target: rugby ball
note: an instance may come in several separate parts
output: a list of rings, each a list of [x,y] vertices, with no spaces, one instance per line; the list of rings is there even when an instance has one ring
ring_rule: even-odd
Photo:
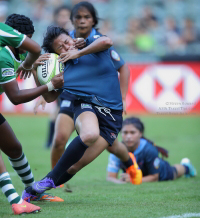
[[[56,75],[62,72],[63,71],[63,67],[62,63],[58,62],[58,58],[59,56],[57,54],[51,53],[51,55],[49,59],[45,61],[43,61],[44,65],[42,65],[38,66],[37,71],[37,76],[38,80],[42,86],[43,85],[46,84],[51,81],[52,78]]]

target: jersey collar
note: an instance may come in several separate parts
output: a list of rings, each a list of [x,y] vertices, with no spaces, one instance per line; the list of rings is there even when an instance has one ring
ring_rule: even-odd
[[[16,62],[21,63],[22,61],[17,60],[15,57],[15,56],[8,46],[5,46],[5,47],[8,51],[12,57]]]
[[[96,31],[97,33],[96,29],[92,28],[92,29],[89,35],[86,39],[95,35],[96,35]],[[74,36],[76,35],[76,31],[74,30],[73,29],[70,33],[70,35],[73,39],[77,37]]]
[[[138,147],[134,152],[134,155],[138,155],[141,151],[142,153],[142,151],[147,143],[147,140],[142,138],[140,139],[140,143]]]

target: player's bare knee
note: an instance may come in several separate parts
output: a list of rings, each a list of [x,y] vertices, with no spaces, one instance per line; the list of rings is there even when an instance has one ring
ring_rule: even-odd
[[[66,144],[67,140],[66,136],[62,134],[57,134],[54,139],[54,141],[53,145],[55,149],[63,149],[63,148]]]
[[[93,144],[98,138],[99,137],[99,133],[95,131],[91,131],[83,134],[80,134],[80,137],[83,142],[83,143],[87,144],[90,143],[88,144]]]

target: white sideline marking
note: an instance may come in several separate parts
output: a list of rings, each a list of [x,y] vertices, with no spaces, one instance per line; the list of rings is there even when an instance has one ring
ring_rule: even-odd
[[[175,215],[164,217],[160,217],[163,218],[187,218],[196,217],[200,217],[200,213],[187,213],[185,214],[179,215]]]

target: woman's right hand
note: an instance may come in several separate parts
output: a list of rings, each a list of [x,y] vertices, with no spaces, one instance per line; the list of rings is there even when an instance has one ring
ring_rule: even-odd
[[[121,181],[128,183],[130,182],[130,175],[126,173],[121,173],[120,178]]]
[[[34,70],[37,70],[37,67],[41,65],[44,65],[44,61],[48,60],[50,58],[51,54],[50,53],[46,53],[42,55],[35,61],[35,63],[33,65]]]
[[[63,72],[55,76],[51,79],[51,81],[55,89],[58,89],[63,87],[64,83],[64,81]]]

